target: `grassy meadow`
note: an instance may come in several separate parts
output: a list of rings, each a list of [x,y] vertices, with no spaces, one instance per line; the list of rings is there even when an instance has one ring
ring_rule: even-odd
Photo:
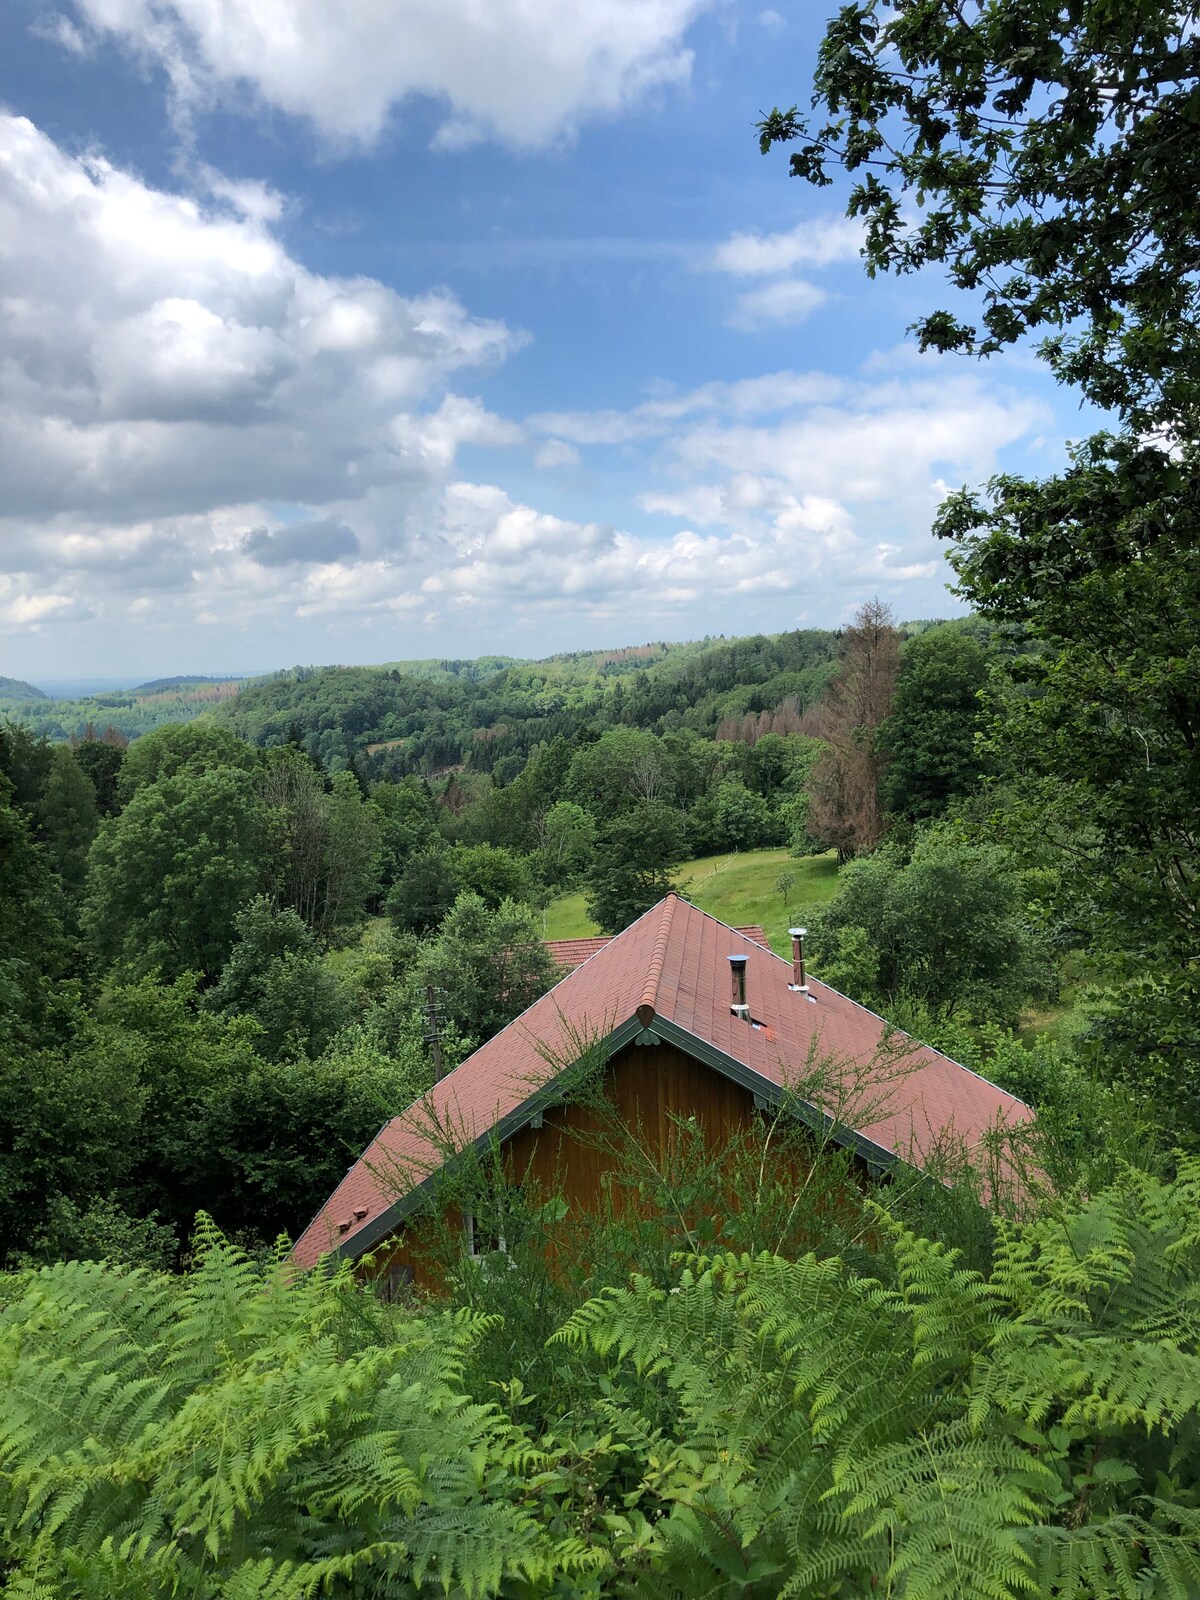
[[[835,852],[798,859],[782,848],[740,852],[696,859],[683,863],[674,875],[681,888],[704,910],[732,925],[762,924],[777,954],[791,954],[786,930],[791,922],[832,898],[836,885],[837,864]],[[585,913],[583,891],[558,898],[547,907],[544,919],[546,939],[580,938],[600,931]],[[784,872],[795,878],[785,902],[776,885]]]

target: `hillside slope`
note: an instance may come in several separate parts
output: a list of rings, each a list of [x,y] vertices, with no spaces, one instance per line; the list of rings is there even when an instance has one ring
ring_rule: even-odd
[[[0,676],[0,701],[12,700],[17,702],[45,700],[49,698],[42,690],[22,680]]]
[[[787,929],[811,910],[832,898],[836,890],[837,864],[835,852],[796,859],[787,849],[750,851],[696,859],[683,863],[674,874],[681,888],[697,905],[731,926],[757,924],[763,927],[776,954],[791,955]],[[583,891],[554,900],[544,913],[545,938],[552,939],[587,937],[600,931],[585,913]],[[784,874],[794,879],[785,899],[777,887]]]

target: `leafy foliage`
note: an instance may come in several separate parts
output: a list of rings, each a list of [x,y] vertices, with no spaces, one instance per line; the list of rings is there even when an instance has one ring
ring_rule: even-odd
[[[587,912],[605,933],[618,933],[640,916],[674,887],[670,871],[683,855],[683,835],[678,815],[662,801],[646,801],[614,818],[601,833],[588,881]]]
[[[1020,883],[1009,859],[995,846],[971,846],[943,830],[921,836],[908,863],[893,849],[851,863],[842,873],[836,898],[816,915],[814,952],[819,976],[867,1004],[892,1012],[903,996],[948,1013],[962,1007],[979,1018],[1013,1022],[1026,1000],[1044,982],[1038,960],[1039,943],[1025,916]]]
[[[299,1279],[277,1260],[264,1276],[207,1224],[201,1224],[193,1267],[184,1280],[73,1262],[28,1276],[0,1317],[0,1459],[9,1593],[15,1596],[166,1596],[184,1592],[198,1597],[386,1594],[495,1595],[506,1581],[535,1585],[554,1572],[584,1575],[595,1563],[578,1539],[559,1538],[522,1504],[525,1474],[539,1462],[537,1452],[495,1407],[468,1404],[458,1382],[464,1355],[482,1327],[479,1318],[390,1314],[356,1292],[346,1274]]]
[[[264,818],[255,803],[252,776],[236,767],[220,766],[204,771],[185,770],[139,787],[119,814],[103,821],[92,849],[83,921],[96,950],[107,959],[125,962],[141,974],[157,968],[170,978],[192,970],[215,976],[234,945],[236,916],[261,884]]]
[[[823,186],[839,168],[853,176],[848,211],[864,218],[867,270],[910,272],[940,263],[960,295],[958,310],[931,310],[916,324],[923,347],[991,354],[1036,333],[1051,371],[1109,414],[1115,428],[1077,445],[1067,470],[1040,483],[1007,475],[944,502],[935,531],[953,540],[961,593],[987,620],[1026,630],[1035,647],[994,709],[991,758],[1017,780],[1007,822],[1020,847],[1035,854],[1051,836],[1065,866],[1060,880],[1115,986],[1139,989],[1137,1006],[1101,1005],[1097,1019],[1114,1077],[1156,1095],[1164,1121],[1190,1140],[1197,1130],[1196,806],[1200,772],[1200,706],[1193,625],[1197,602],[1197,396],[1200,392],[1200,282],[1195,261],[1198,44],[1191,10],[1154,0],[1044,8],[1034,0],[982,0],[977,4],[871,0],[845,6],[827,28],[814,79],[814,104],[829,114],[819,126],[795,110],[771,113],[760,126],[762,150],[796,143],[791,172]]]
[[[1200,1170],[1191,1163],[1171,1187],[1133,1176],[1085,1205],[1023,1226],[997,1225],[995,1266],[988,1277],[962,1268],[954,1253],[876,1213],[893,1257],[889,1282],[856,1278],[839,1261],[726,1255],[691,1263],[670,1290],[635,1276],[631,1288],[603,1294],[577,1311],[559,1337],[600,1357],[614,1376],[627,1368],[670,1390],[678,1410],[675,1438],[658,1442],[645,1485],[659,1506],[646,1551],[654,1576],[646,1592],[682,1597],[717,1592],[810,1598],[881,1591],[919,1600],[1124,1593],[1187,1594],[1200,1578],[1200,1524],[1191,1508],[1196,1487],[1194,1432],[1200,1392],[1194,1193]]]
[[[948,626],[923,633],[905,643],[892,711],[880,730],[880,741],[888,762],[883,781],[883,800],[893,814],[915,820],[940,815],[952,799],[971,793],[982,775],[982,764],[975,745],[984,720],[980,697],[987,678],[987,653],[973,637]]]
[[[256,1266],[201,1218],[192,1262],[182,1278],[88,1262],[66,1262],[10,1278],[0,1317],[0,1537],[8,1592],[20,1596],[344,1596],[647,1597],[817,1600],[883,1591],[910,1600],[1189,1594],[1200,1578],[1196,1428],[1200,1394],[1200,1164],[1186,1161],[1171,1184],[1131,1173],[1093,1198],[1023,1222],[994,1223],[993,1265],[982,1273],[869,1200],[878,1270],[867,1276],[836,1254],[695,1253],[585,1299],[556,1331],[542,1316],[563,1304],[525,1273],[460,1262],[459,1304],[389,1304],[342,1270],[298,1275],[279,1256]],[[510,1373],[477,1398],[477,1350],[489,1339]],[[504,1336],[505,1321],[525,1339],[551,1334],[542,1353]]]
[[[272,1060],[298,1055],[318,1056],[350,1018],[351,997],[321,959],[315,939],[300,917],[293,911],[276,912],[264,896],[253,901],[235,920],[238,941],[215,986],[206,994],[205,1005],[228,1016],[246,1015],[261,1027],[260,1051]]]
[[[1118,7],[1086,0],[1052,11],[1032,0],[984,0],[972,5],[866,0],[843,7],[827,28],[814,77],[814,103],[830,113],[819,127],[795,110],[771,113],[760,126],[762,150],[795,142],[790,171],[817,185],[829,184],[831,167],[855,175],[848,211],[866,219],[865,255],[869,270],[907,273],[942,264],[954,289],[979,298],[963,317],[938,309],[917,324],[921,347],[992,354],[1034,332],[1047,334],[1040,351],[1060,380],[1078,386],[1097,406],[1120,411],[1138,432],[1169,424],[1194,438],[1200,358],[1200,291],[1191,241],[1197,232],[1197,42],[1189,9],[1160,0],[1133,0]]]
[[[560,975],[540,939],[540,930],[533,912],[508,898],[493,911],[479,895],[459,894],[438,935],[421,955],[418,984],[433,986],[445,1013],[462,1035],[479,1043],[495,1034],[555,983]]]

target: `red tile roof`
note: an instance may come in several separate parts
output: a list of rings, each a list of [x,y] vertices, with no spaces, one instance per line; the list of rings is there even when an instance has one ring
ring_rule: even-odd
[[[696,907],[670,894],[617,937],[609,940],[405,1112],[388,1122],[297,1242],[293,1259],[310,1266],[331,1249],[355,1255],[379,1242],[399,1219],[393,1207],[444,1164],[448,1149],[463,1149],[507,1120],[505,1135],[527,1119],[526,1103],[578,1055],[581,1035],[601,1039],[618,1032],[618,1043],[645,1027],[769,1096],[799,1084],[801,1098],[820,1099],[867,1158],[927,1163],[950,1136],[973,1150],[995,1125],[1015,1126],[1033,1119],[1030,1107],[933,1049],[890,1032],[884,1020],[813,978],[808,996],[791,990],[792,964]],[[730,954],[747,955],[747,996],[753,1021],[749,1024],[730,1013]],[[835,1062],[820,1093],[811,1087],[814,1065]]]
[[[612,936],[599,935],[579,938],[545,941],[545,947],[559,968],[564,971],[571,971],[608,944]],[[735,930],[769,950],[770,944],[764,929],[759,925],[744,925]]]

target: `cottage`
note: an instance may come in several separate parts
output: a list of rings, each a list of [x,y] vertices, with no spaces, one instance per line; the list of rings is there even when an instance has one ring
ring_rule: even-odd
[[[565,1090],[582,1049],[602,1049],[606,1094],[619,1113],[662,1144],[679,1116],[694,1117],[709,1138],[726,1136],[784,1100],[851,1149],[866,1170],[880,1173],[901,1163],[926,1168],[952,1139],[968,1152],[977,1150],[993,1129],[1014,1129],[1032,1120],[1030,1107],[937,1051],[891,1031],[882,1019],[769,951],[760,930],[734,929],[671,894],[622,933],[559,962],[570,969],[557,985],[406,1110],[387,1123],[298,1240],[293,1259],[313,1266],[324,1256],[355,1259],[389,1241],[387,1259],[421,1281],[420,1253],[406,1233],[457,1152],[498,1142],[515,1170],[548,1180],[565,1172],[569,1203],[586,1206],[602,1182],[603,1153],[578,1138],[586,1115]],[[822,1091],[807,1098],[816,1064],[821,1067]],[[465,1219],[465,1244],[471,1248],[470,1219]]]

